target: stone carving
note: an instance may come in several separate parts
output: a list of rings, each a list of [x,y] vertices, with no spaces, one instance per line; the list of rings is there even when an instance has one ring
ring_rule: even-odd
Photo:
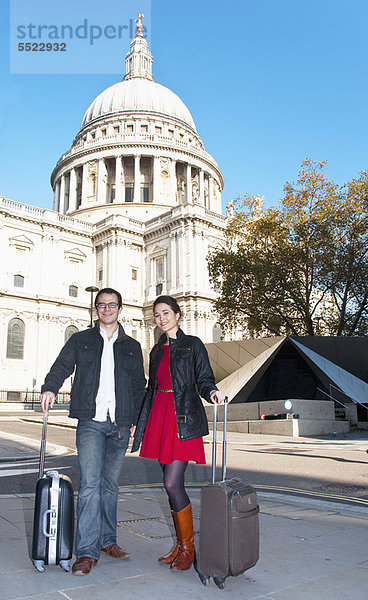
[[[199,189],[198,184],[195,182],[193,182],[192,185],[192,201],[195,203],[199,204],[200,200]]]
[[[264,196],[261,197],[258,193],[256,196],[253,196],[253,208],[254,216],[260,216],[260,215],[262,212],[263,203],[264,199]]]
[[[167,176],[169,172],[170,168],[170,159],[161,157],[160,160],[160,165],[162,174],[165,170],[166,173],[164,174]]]
[[[226,217],[229,218],[233,217],[234,216],[235,206],[233,202],[231,201],[229,201],[226,205]]]
[[[184,178],[183,177],[178,180],[178,191],[177,189],[178,195],[178,202],[182,204],[185,203],[186,193],[186,186]]]

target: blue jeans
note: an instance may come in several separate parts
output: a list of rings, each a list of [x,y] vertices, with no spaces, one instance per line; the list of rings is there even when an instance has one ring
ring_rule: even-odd
[[[119,427],[108,418],[106,422],[98,422],[91,419],[79,419],[76,436],[76,441],[80,471],[80,483],[77,504],[77,524],[75,553],[77,557],[86,556],[99,559],[100,549],[116,542],[117,516],[118,484],[120,474],[129,441],[129,427],[125,426],[122,439],[118,439]]]

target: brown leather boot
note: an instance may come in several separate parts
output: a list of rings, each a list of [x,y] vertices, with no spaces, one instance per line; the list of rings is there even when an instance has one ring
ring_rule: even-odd
[[[172,562],[171,567],[174,570],[188,570],[193,563],[195,558],[194,535],[193,525],[192,506],[190,504],[182,510],[176,513],[176,522],[178,530],[178,535],[180,542],[180,546],[178,554],[174,561]]]
[[[178,536],[178,530],[176,520],[176,513],[172,510],[171,509],[171,514],[173,519],[175,530],[177,538],[177,542],[175,546],[173,547],[171,551],[158,559],[159,562],[165,564],[170,564],[174,561],[178,554],[179,550],[180,544]]]

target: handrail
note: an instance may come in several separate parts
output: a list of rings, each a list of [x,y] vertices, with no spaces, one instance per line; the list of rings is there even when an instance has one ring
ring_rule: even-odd
[[[321,392],[331,399],[339,404],[345,408],[347,407],[341,402],[335,398],[334,397],[323,390],[321,388],[317,387],[317,390]],[[337,387],[336,389],[339,391],[341,391],[341,393],[345,393],[338,389]],[[351,399],[347,394],[345,394],[347,397]]]

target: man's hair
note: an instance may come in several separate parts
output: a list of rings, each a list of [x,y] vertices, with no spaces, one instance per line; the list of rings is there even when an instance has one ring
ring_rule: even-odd
[[[97,309],[98,300],[101,294],[112,294],[116,295],[118,303],[118,307],[121,308],[122,306],[122,297],[120,293],[116,290],[112,288],[104,288],[100,290],[99,290],[95,298],[95,308]]]

